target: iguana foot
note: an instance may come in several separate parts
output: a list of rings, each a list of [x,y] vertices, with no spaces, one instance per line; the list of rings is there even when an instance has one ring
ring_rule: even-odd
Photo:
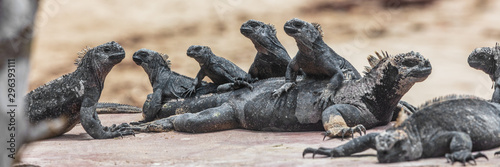
[[[324,137],[323,139],[324,141],[327,136],[331,138],[338,137],[342,137],[342,141],[344,138],[344,136],[349,135],[351,135],[352,138],[354,138],[354,133],[358,132],[360,135],[361,136],[362,136],[364,132],[364,135],[366,135],[366,128],[362,125],[360,124],[353,127],[344,127],[338,130],[337,131],[336,129],[337,133],[332,132],[331,130],[326,130],[328,131],[324,132]]]
[[[316,154],[323,155],[325,155],[329,157],[336,157],[340,155],[334,150],[335,149],[321,147],[317,149],[311,148],[309,147],[304,150],[302,156],[303,154],[303,158],[304,158],[306,154],[310,153],[314,154],[312,156],[312,158],[314,158]]]
[[[290,82],[288,82],[284,84],[278,89],[273,91],[273,92],[272,96],[276,98],[276,97],[280,97],[283,93],[288,92],[291,88],[295,86],[295,84]]]
[[[333,103],[333,101],[336,91],[333,91],[329,89],[324,89],[321,93],[320,97],[318,98],[316,102],[314,102],[314,105],[320,105],[318,106],[322,109],[326,109],[329,105]]]
[[[182,86],[180,86],[186,90],[180,95],[184,98],[190,97],[196,94],[196,87],[194,86],[190,88],[189,88]]]
[[[488,157],[480,152],[474,155],[469,151],[457,151],[459,152],[454,152],[450,154],[446,154],[445,156],[447,160],[447,162],[451,162],[453,164],[458,161],[464,165],[464,167],[466,162],[472,164],[472,165],[476,165],[476,163],[475,159],[482,157],[486,158],[488,161]],[[471,160],[474,163],[470,163]]]
[[[103,138],[107,138],[122,137],[126,135],[131,135],[135,136],[135,134],[133,130],[131,129],[130,125],[126,123],[123,123],[119,125],[113,124],[112,126],[108,127],[104,127],[103,126],[104,136]]]
[[[251,90],[253,91],[253,87],[250,83],[249,85],[249,82],[240,80],[238,80],[235,82],[235,86],[240,87],[247,87]]]
[[[171,120],[167,118],[163,118],[165,119],[156,120],[152,122],[143,123],[134,125],[131,126],[131,129],[135,131],[144,132],[167,132],[175,129]]]

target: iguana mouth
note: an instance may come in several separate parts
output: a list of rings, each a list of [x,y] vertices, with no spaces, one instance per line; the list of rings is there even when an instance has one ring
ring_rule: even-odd
[[[287,34],[295,34],[301,32],[299,30],[294,27],[289,26],[285,26],[284,29]]]
[[[137,65],[141,65],[142,64],[142,60],[138,58],[134,57],[133,56],[133,60],[136,64]]]
[[[425,67],[420,70],[409,75],[410,77],[414,77],[419,78],[426,77],[430,75],[432,71],[432,68],[430,67]]]
[[[240,30],[241,33],[246,36],[247,35],[252,34],[254,32],[252,28],[246,27],[241,27]]]
[[[125,53],[121,52],[122,53],[115,53],[110,55],[109,58],[110,59],[116,59],[114,60],[119,59],[120,59],[120,60],[125,58]]]

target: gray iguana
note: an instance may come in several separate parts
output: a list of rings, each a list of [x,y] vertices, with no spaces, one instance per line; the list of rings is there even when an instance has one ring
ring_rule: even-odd
[[[469,55],[468,60],[468,64],[473,68],[484,71],[485,73],[489,75],[491,79],[494,83],[493,88],[494,86],[494,92],[492,97],[492,101],[495,102],[500,103],[500,47],[498,42],[495,47],[485,47],[477,48]]]
[[[334,100],[335,93],[342,84],[343,83],[345,72],[349,79],[355,80],[361,78],[361,76],[358,72],[347,60],[340,56],[325,43],[322,38],[322,31],[319,24],[313,23],[313,24],[294,18],[285,23],[284,27],[286,34],[294,38],[295,39],[299,50],[288,66],[286,73],[286,83],[278,89],[274,91],[274,96],[278,96],[287,91],[296,84],[297,75],[301,69],[308,78],[323,79],[331,80],[327,87],[322,92],[316,103],[324,109],[328,104]]]
[[[291,59],[286,50],[283,46],[278,39],[276,35],[276,31],[273,25],[263,23],[259,21],[253,20],[248,20],[247,22],[243,23],[240,29],[241,34],[250,39],[254,45],[257,51],[255,58],[248,72],[252,78],[263,79],[274,77],[284,77],[289,63]]]
[[[422,105],[418,110],[397,127],[392,127],[381,133],[371,133],[352,140],[343,145],[333,148],[305,148],[303,155],[310,153],[314,154],[326,155],[330,157],[337,157],[348,156],[371,148],[377,150],[377,158],[380,163],[384,163],[408,161],[424,158],[445,156],[447,160],[453,162],[458,161],[464,164],[479,157],[486,157],[483,153],[472,154],[471,151],[477,151],[491,149],[500,146],[500,108],[500,104],[492,102],[473,96],[459,96],[453,95],[435,99]]]
[[[122,61],[125,56],[125,52],[121,46],[116,42],[112,41],[84,51],[80,53],[80,57],[77,61],[78,68],[75,71],[45,84],[28,93],[25,98],[27,115],[30,123],[37,124],[43,121],[57,119],[63,117],[67,118],[65,128],[49,137],[61,135],[70,130],[78,123],[81,123],[86,132],[95,139],[99,139],[112,138],[125,135],[134,135],[133,131],[129,129],[129,125],[125,123],[108,127],[103,126],[100,121],[96,112],[96,106],[101,94],[106,76],[115,65]]]
[[[387,124],[391,121],[394,110],[402,96],[417,82],[424,81],[431,72],[431,63],[418,53],[410,52],[381,58],[365,76],[358,80],[345,81],[333,99],[328,108],[322,109],[312,103],[318,98],[318,93],[327,87],[330,81],[326,80],[306,79],[299,82],[285,94],[279,97],[272,97],[272,90],[276,89],[285,82],[283,78],[271,78],[253,83],[254,90],[240,89],[234,91],[195,98],[188,98],[181,101],[171,101],[164,104],[161,111],[155,116],[161,119],[155,121],[133,126],[135,131],[167,131],[172,130],[197,133],[224,130],[238,128],[267,131],[299,131],[326,130],[327,136],[336,137],[347,135],[352,135],[356,132],[361,133],[364,129]]]
[[[212,82],[218,85],[217,92],[225,92],[244,87],[247,87],[253,90],[253,86],[248,83],[253,81],[253,80],[248,73],[247,73],[230,61],[221,57],[215,55],[208,46],[193,45],[188,48],[187,53],[188,56],[196,60],[200,64],[200,69],[191,87],[188,87],[185,93],[185,97],[190,97],[194,92],[195,94],[197,88],[199,88],[204,77],[207,76],[212,80]]]
[[[133,54],[133,61],[144,69],[148,76],[153,89],[153,93],[149,95],[143,107],[144,121],[147,122],[154,120],[156,114],[161,108],[163,104],[172,99],[182,98],[182,94],[185,90],[184,88],[193,83],[195,79],[173,72],[170,67],[170,62],[166,54],[162,54],[152,50],[146,49],[140,49]],[[216,93],[217,85],[205,82],[201,82],[201,87],[198,88],[194,96],[211,93]]]

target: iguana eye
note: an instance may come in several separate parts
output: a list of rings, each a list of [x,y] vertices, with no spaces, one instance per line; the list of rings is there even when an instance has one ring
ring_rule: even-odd
[[[105,46],[103,49],[104,52],[108,52],[112,50],[111,49],[109,46]]]
[[[418,65],[419,63],[419,61],[415,59],[407,59],[403,61],[402,64],[403,65],[408,67],[412,67]]]
[[[251,22],[250,25],[252,28],[258,27],[259,25],[259,24],[255,22]]]

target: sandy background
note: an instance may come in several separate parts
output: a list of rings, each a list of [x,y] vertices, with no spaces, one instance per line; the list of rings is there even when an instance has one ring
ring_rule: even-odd
[[[87,46],[93,47],[112,40],[122,44],[128,56],[110,72],[106,80],[104,90],[100,101],[124,103],[141,107],[148,93],[152,91],[147,75],[141,68],[133,63],[131,56],[137,49],[146,48],[169,54],[173,70],[193,78],[199,69],[197,62],[187,57],[185,51],[191,45],[209,45],[216,55],[227,58],[246,70],[250,67],[256,52],[251,41],[240,34],[239,29],[242,23],[251,18],[276,25],[278,37],[293,58],[297,50],[295,41],[283,32],[283,24],[288,20],[295,17],[311,22],[320,23],[324,29],[324,41],[338,53],[346,58],[360,71],[367,65],[366,56],[382,49],[392,54],[412,51],[418,51],[431,61],[433,72],[427,80],[414,86],[403,99],[416,105],[435,97],[453,93],[462,94],[471,94],[486,98],[490,98],[492,92],[490,79],[483,73],[468,66],[466,59],[475,47],[492,46],[500,39],[500,29],[498,25],[500,13],[500,2],[484,0],[472,1],[439,1],[426,5],[416,5],[406,6],[395,1],[387,1],[393,8],[383,8],[380,1],[353,1],[349,4],[342,1],[318,1],[310,2],[294,0],[256,1],[229,0],[185,1],[180,0],[166,1],[153,0],[145,2],[128,0],[88,1],[46,0],[41,2],[37,23],[33,54],[31,61],[30,90],[58,77],[75,70],[73,63],[77,52]]]

